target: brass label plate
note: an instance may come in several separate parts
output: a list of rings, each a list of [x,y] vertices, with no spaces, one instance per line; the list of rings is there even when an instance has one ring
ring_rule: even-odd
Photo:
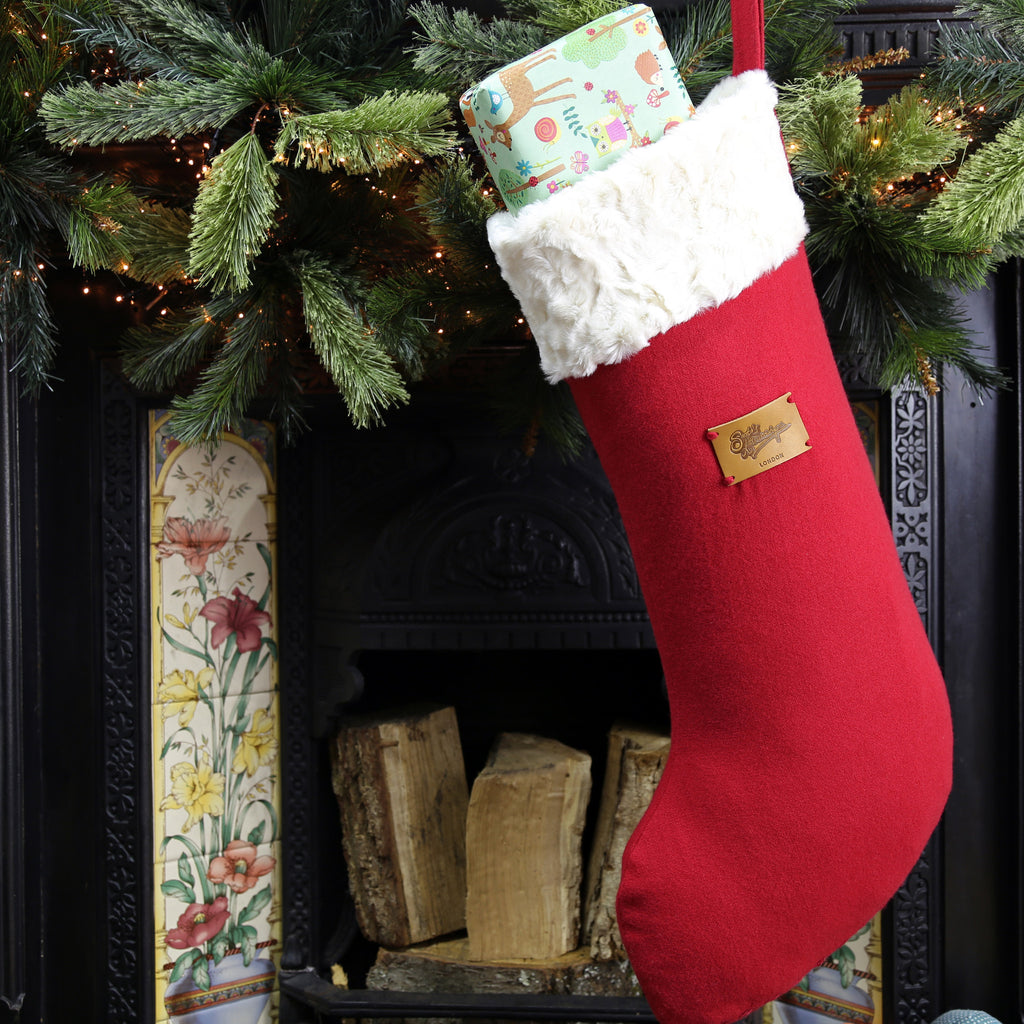
[[[809,437],[791,393],[787,393],[744,416],[720,425],[708,428],[707,432],[727,484],[732,485],[776,467],[810,450]]]

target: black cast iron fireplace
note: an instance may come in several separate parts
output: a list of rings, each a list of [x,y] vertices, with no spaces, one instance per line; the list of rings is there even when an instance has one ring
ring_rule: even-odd
[[[625,717],[667,729],[660,665],[614,498],[592,449],[569,461],[543,445],[529,458],[517,435],[502,435],[471,392],[426,388],[386,429],[369,434],[350,430],[336,408],[327,408],[301,446],[282,461],[281,530],[285,868],[282,1020],[432,1016],[588,1020],[651,1020],[642,999],[538,996],[494,997],[372,992],[360,987],[376,950],[360,938],[346,890],[336,803],[330,789],[327,741],[346,715],[427,700],[456,706],[469,779],[481,766],[496,731],[534,731],[591,752],[599,792],[604,739],[612,722]],[[852,399],[868,399],[878,430],[879,476],[917,602],[927,623],[932,572],[928,515],[932,494],[928,412],[915,394],[882,398],[850,364],[844,372]],[[885,1020],[917,1021],[929,1001],[928,931],[920,926],[934,910],[933,851],[929,850],[885,916]],[[344,965],[352,988],[343,993],[325,980],[333,963]]]

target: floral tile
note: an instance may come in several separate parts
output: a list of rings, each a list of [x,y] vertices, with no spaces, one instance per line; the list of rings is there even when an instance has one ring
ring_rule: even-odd
[[[197,689],[190,689],[188,675],[174,672],[166,678],[160,694],[168,699],[154,703],[154,736],[160,745],[153,778],[156,813],[154,861],[179,859],[186,851],[193,859],[218,855],[231,841],[244,839],[257,844],[276,841],[279,836],[279,795],[277,785],[280,742],[277,694],[265,690],[223,698],[205,696],[202,675],[192,679]]]
[[[205,546],[218,542],[227,524],[234,539],[269,541],[276,536],[275,486],[273,472],[273,436],[269,426],[251,421],[248,425],[260,431],[260,439],[228,434],[213,452],[204,446],[192,447],[182,445],[166,433],[167,425],[158,419],[153,431],[152,473],[151,478],[157,515],[154,524],[170,535],[156,538],[183,545],[200,555]]]
[[[280,947],[279,747],[275,583],[275,501],[273,432],[266,424],[249,423],[241,436],[226,435],[214,450],[187,448],[176,441],[165,418],[155,414],[151,422],[152,651],[156,1018],[177,1020],[194,1007],[215,1003],[224,1021],[269,1024],[274,1017],[275,958]]]
[[[275,636],[276,603],[273,583],[274,549],[260,542],[237,542],[222,564],[199,575],[176,572],[176,567],[154,548],[154,601],[158,602],[154,625],[160,640],[155,652],[154,677],[157,694],[164,679],[173,673],[205,677],[204,687],[217,696],[275,688],[277,651]]]

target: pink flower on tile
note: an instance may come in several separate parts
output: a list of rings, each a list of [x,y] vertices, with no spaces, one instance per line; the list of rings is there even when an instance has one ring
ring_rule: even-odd
[[[163,541],[157,547],[159,558],[169,557],[175,554],[181,554],[189,572],[198,575],[204,574],[209,556],[222,548],[230,538],[230,530],[225,519],[212,520],[207,518],[201,518],[192,522],[183,517],[169,517],[164,524]]]
[[[236,587],[231,598],[221,596],[212,599],[200,610],[199,614],[214,623],[211,638],[212,647],[218,648],[231,633],[235,633],[237,647],[240,652],[248,652],[257,649],[262,641],[260,625],[271,622],[271,617],[267,612],[260,610],[255,602]]]
[[[192,903],[179,918],[177,927],[168,931],[166,941],[167,946],[178,949],[200,946],[220,932],[229,919],[228,900],[226,896],[219,896],[210,904]]]
[[[275,858],[268,856],[257,856],[257,849],[254,844],[241,840],[234,840],[229,843],[222,856],[213,858],[207,872],[207,878],[216,883],[224,883],[236,893],[242,893],[256,885],[260,877],[269,873],[276,863]]]

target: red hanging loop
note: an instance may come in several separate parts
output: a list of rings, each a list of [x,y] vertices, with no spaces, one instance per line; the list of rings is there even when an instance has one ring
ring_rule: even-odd
[[[739,75],[745,71],[765,68],[764,18],[764,0],[731,0],[733,43],[733,75]]]

